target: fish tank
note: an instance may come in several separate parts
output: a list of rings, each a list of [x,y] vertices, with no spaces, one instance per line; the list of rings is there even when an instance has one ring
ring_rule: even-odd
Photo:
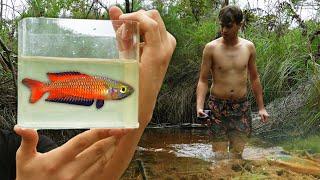
[[[90,128],[135,128],[139,127],[138,118],[139,80],[139,36],[138,23],[133,21],[109,20],[70,19],[52,18],[24,18],[19,22],[18,29],[18,109],[17,122],[19,126],[27,128],[44,129],[67,129]]]

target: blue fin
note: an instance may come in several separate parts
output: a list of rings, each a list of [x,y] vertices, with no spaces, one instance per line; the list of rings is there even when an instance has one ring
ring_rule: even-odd
[[[96,108],[99,109],[102,107],[103,107],[104,104],[104,100],[97,100],[96,103]]]
[[[56,99],[52,98],[47,98],[46,101],[62,103],[64,103],[78,105],[87,106],[91,106],[93,104],[94,100],[88,99],[84,99],[76,97],[65,97],[61,98],[54,98]]]

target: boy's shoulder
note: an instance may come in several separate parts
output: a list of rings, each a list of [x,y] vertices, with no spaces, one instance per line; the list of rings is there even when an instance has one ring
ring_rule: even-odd
[[[217,38],[208,43],[209,44],[218,44],[222,43],[222,37],[218,37],[220,38]]]
[[[221,43],[222,38],[221,37],[216,39],[215,39],[206,44],[206,48],[213,48],[220,45]]]
[[[253,48],[254,47],[254,43],[252,41],[242,38],[239,37],[241,43],[245,45],[250,48]]]

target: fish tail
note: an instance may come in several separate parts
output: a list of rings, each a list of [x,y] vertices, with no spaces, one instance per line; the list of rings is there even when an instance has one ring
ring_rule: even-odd
[[[45,90],[45,84],[39,81],[30,79],[28,78],[24,78],[22,81],[23,84],[27,86],[31,90],[31,94],[30,99],[29,98],[30,103],[34,103],[38,101],[43,95],[46,91]]]

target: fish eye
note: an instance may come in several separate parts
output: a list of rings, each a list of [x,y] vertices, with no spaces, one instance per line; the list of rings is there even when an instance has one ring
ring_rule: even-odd
[[[125,86],[122,86],[120,90],[121,93],[126,93],[127,89]]]

